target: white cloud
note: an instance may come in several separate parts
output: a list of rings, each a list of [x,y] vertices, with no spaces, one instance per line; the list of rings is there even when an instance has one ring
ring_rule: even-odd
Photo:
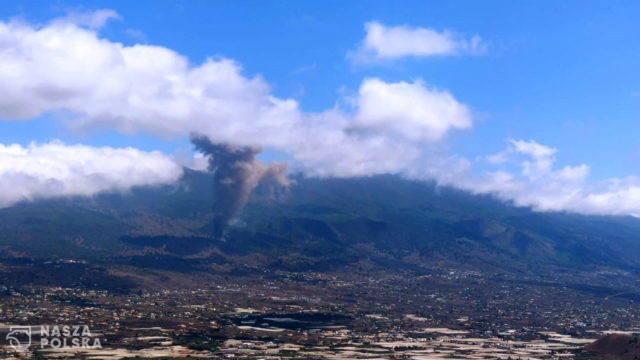
[[[509,139],[510,146],[506,153],[515,153],[528,156],[530,159],[526,160],[521,163],[523,175],[534,179],[545,175],[549,173],[556,159],[555,159],[554,155],[557,151],[557,149],[542,145],[534,141],[530,141]]]
[[[463,129],[471,127],[472,121],[471,113],[465,105],[461,104],[448,92],[434,89],[428,89],[420,80],[413,83],[400,82],[396,83],[387,83],[377,79],[373,78],[364,80],[359,90],[359,96],[357,100],[358,109],[355,118],[354,128],[381,133],[394,133],[412,141],[426,140],[431,141],[440,140],[450,129]]]
[[[62,23],[69,23],[90,28],[91,29],[98,29],[103,27],[108,22],[112,20],[121,20],[121,16],[115,11],[111,9],[101,9],[89,12],[82,12],[72,11],[66,16],[55,20],[55,22]]]
[[[21,201],[66,196],[89,196],[102,192],[127,190],[133,187],[166,184],[174,182],[182,175],[182,168],[169,157],[159,152],[146,152],[131,148],[93,147],[78,145],[65,145],[59,141],[42,144],[33,143],[27,146],[0,144],[0,207],[6,207]]]
[[[394,59],[406,57],[422,57],[465,54],[479,54],[486,51],[486,46],[479,36],[474,36],[469,39],[465,39],[450,31],[439,32],[429,28],[402,26],[387,26],[376,21],[372,21],[365,24],[366,37],[356,51],[350,55],[355,62],[365,62],[377,60]]]
[[[363,82],[354,110],[337,108],[314,114],[301,111],[296,100],[273,97],[268,84],[261,77],[245,77],[238,63],[224,58],[211,58],[198,65],[191,65],[187,58],[165,47],[144,45],[127,46],[101,38],[96,32],[67,20],[38,26],[15,22],[0,23],[0,93],[0,117],[6,120],[32,118],[47,112],[63,111],[67,116],[69,126],[79,130],[112,129],[127,134],[143,133],[170,138],[182,138],[194,131],[209,136],[213,141],[275,148],[290,155],[296,167],[310,174],[325,176],[350,176],[402,171],[418,158],[418,140],[439,140],[450,129],[470,127],[470,116],[466,108],[445,91],[428,89],[421,83],[388,83],[373,79]],[[354,124],[370,132],[353,131]],[[382,115],[375,114],[377,110],[384,111]]]
[[[542,145],[534,141],[528,141],[522,140],[510,139],[509,141],[513,148],[513,150],[519,153],[529,155],[535,159],[540,159],[552,157],[557,151],[557,149]]]
[[[454,156],[439,155],[436,160],[430,159],[420,171],[415,169],[408,174],[413,177],[436,179],[439,183],[449,185],[478,194],[493,194],[499,198],[511,202],[518,206],[530,207],[537,211],[562,211],[586,214],[611,215],[640,215],[640,178],[630,177],[623,179],[613,179],[592,183],[586,182],[591,168],[585,164],[555,168],[557,149],[533,141],[510,139],[506,150],[486,158],[490,164],[503,168],[478,173],[470,161]]]

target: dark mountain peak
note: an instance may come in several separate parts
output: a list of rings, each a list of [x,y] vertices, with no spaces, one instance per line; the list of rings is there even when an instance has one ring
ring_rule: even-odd
[[[586,359],[619,360],[634,360],[640,358],[640,339],[637,335],[623,334],[609,334],[604,336],[592,343],[587,345],[585,349],[586,354],[581,358]]]

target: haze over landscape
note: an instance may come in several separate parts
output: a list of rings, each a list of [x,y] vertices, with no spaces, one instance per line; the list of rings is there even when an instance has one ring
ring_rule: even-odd
[[[108,359],[163,358],[306,358],[633,359],[640,355],[640,286],[640,170],[636,135],[640,113],[637,2],[550,2],[275,2],[195,1],[59,1],[48,4],[24,0],[0,5],[0,358]],[[90,327],[91,335],[51,335],[51,326]],[[100,346],[54,346],[64,340],[98,340]]]

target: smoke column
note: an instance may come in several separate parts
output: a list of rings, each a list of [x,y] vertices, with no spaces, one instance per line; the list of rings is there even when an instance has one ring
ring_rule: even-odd
[[[286,163],[274,162],[267,165],[254,157],[262,151],[257,147],[240,147],[227,144],[213,144],[207,136],[197,135],[191,135],[191,142],[195,145],[196,149],[207,155],[209,170],[213,172],[215,201],[213,226],[214,236],[218,239],[223,239],[226,228],[247,202],[251,193],[255,187],[266,181],[273,180],[285,187],[290,183],[284,174],[286,167]]]

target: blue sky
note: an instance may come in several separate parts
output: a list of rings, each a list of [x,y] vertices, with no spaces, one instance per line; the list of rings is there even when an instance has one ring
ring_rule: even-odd
[[[100,9],[113,9],[121,16],[97,30],[99,37],[128,45],[140,43],[165,47],[185,56],[196,67],[212,55],[232,59],[242,66],[245,77],[261,76],[278,98],[297,100],[304,112],[319,112],[329,109],[357,92],[364,79],[375,77],[388,83],[411,82],[421,78],[429,88],[445,90],[473,112],[473,126],[463,130],[449,131],[441,144],[448,152],[471,160],[497,153],[509,146],[509,139],[531,140],[555,149],[556,166],[587,164],[590,169],[589,182],[640,175],[640,146],[636,140],[640,127],[640,46],[639,3],[632,1],[597,2],[583,1],[405,1],[400,4],[393,1],[107,1],[15,1],[0,3],[0,18],[5,21],[16,17],[33,24],[43,24],[72,12],[88,12]],[[365,38],[365,22],[376,21],[389,27],[405,25],[442,31],[449,30],[461,38],[480,37],[485,48],[482,54],[458,54],[447,56],[406,57],[375,63],[354,63],[348,56]],[[191,147],[185,137],[170,140],[150,134],[122,135],[115,130],[71,132],[50,112],[28,121],[0,122],[0,142],[26,144],[31,141],[45,142],[54,139],[95,146],[132,146],[144,150],[159,150],[172,154]],[[479,161],[475,166],[482,172],[487,165]]]

